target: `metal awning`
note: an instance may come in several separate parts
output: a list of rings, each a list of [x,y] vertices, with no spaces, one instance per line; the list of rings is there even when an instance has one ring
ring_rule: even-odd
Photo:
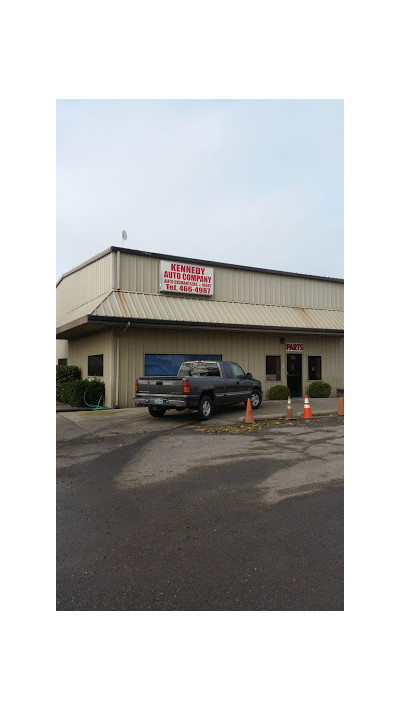
[[[323,333],[343,333],[344,325],[344,315],[342,311],[293,307],[225,302],[183,297],[115,291],[106,296],[93,310],[84,317],[59,327],[57,334],[59,338],[75,335],[94,327],[104,326],[130,321],[132,325],[185,326],[207,328],[229,328],[238,329],[280,331],[307,331]]]
[[[247,326],[274,327],[288,329],[292,328],[343,330],[344,326],[343,311],[315,309],[306,309],[295,307],[273,306],[214,301],[181,297],[127,292],[113,292],[102,301],[92,312],[92,316],[115,317],[123,317],[132,319],[198,324],[221,324],[237,326]]]

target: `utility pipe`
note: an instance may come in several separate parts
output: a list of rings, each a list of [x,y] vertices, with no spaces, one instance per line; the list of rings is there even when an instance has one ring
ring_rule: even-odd
[[[115,393],[116,397],[116,402],[114,407],[119,408],[119,383],[120,361],[120,336],[125,333],[130,326],[131,322],[129,320],[127,324],[121,331],[116,331],[116,344],[117,348],[116,359],[116,381],[115,385],[116,391]]]

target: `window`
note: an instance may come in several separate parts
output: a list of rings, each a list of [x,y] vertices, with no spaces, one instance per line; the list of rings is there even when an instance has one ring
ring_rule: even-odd
[[[321,380],[321,356],[308,356],[308,380]]]
[[[65,358],[59,358],[58,361],[58,365],[67,365],[67,360],[69,359]]]
[[[233,372],[233,377],[242,379],[246,378],[246,375],[242,369],[239,365],[235,363],[231,363],[232,368]]]
[[[180,375],[183,376],[206,377],[220,377],[220,373],[218,367],[213,363],[208,362],[200,363],[192,362],[188,362],[184,367],[180,369]]]
[[[223,359],[221,355],[178,354],[145,354],[145,370],[144,374],[147,376],[157,375],[176,376],[180,367],[183,362],[200,360],[207,361],[214,361]]]
[[[281,381],[281,356],[266,356],[266,381]]]
[[[103,376],[103,354],[97,355],[88,356],[88,376]]]

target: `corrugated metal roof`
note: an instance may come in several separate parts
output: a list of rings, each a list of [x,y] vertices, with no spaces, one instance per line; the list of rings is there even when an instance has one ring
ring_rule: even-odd
[[[210,300],[128,292],[112,292],[91,312],[92,316],[162,321],[169,322],[223,324],[235,326],[268,327],[301,329],[344,330],[344,315],[342,311],[265,305],[219,302]]]

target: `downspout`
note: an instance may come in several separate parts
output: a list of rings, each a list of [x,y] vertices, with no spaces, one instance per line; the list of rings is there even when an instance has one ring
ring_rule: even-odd
[[[120,336],[125,333],[130,326],[131,322],[129,320],[127,324],[121,331],[116,331],[116,343],[117,347],[116,360],[116,389],[115,396],[116,402],[113,408],[119,408],[119,383],[120,361]]]

